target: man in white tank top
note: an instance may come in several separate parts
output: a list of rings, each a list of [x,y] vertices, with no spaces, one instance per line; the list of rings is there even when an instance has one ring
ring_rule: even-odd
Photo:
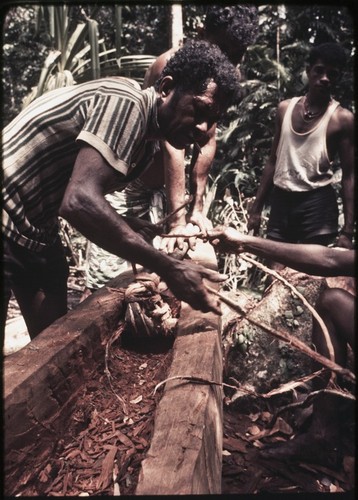
[[[335,191],[332,186],[334,173],[332,167],[333,160],[338,155],[342,172],[342,185],[341,194],[343,203],[344,223],[336,242],[336,246],[351,248],[354,226],[354,204],[353,200],[354,184],[354,147],[353,143],[354,115],[348,110],[343,108],[331,96],[333,85],[339,81],[346,59],[344,49],[336,43],[326,43],[313,48],[310,52],[308,65],[306,69],[308,80],[308,90],[307,95],[286,100],[279,104],[276,119],[276,128],[270,155],[266,163],[256,197],[249,214],[248,229],[257,234],[260,225],[262,208],[272,187],[271,208],[267,231],[267,238],[278,241],[312,243],[327,245],[333,242],[338,234],[338,209]],[[272,266],[279,269],[283,266],[276,263]]]

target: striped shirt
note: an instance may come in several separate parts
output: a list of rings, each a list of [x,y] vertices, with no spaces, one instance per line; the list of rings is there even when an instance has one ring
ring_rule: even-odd
[[[156,145],[155,141],[146,140],[150,133],[158,132],[156,116],[157,109],[155,89],[152,87],[142,91],[133,80],[118,77],[111,77],[59,89],[49,92],[38,98],[21,112],[3,131],[3,230],[6,237],[31,250],[39,251],[56,240],[58,233],[58,211],[82,142],[94,147],[113,168],[123,174],[123,185],[118,186],[117,190],[123,189],[127,183],[135,178],[150,164]]]

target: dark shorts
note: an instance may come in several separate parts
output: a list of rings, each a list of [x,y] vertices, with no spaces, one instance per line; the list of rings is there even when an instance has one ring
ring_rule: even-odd
[[[69,273],[69,268],[63,247],[60,238],[53,245],[40,252],[34,252],[23,247],[9,240],[5,240],[3,248],[4,276],[4,290],[5,300],[9,300],[12,288],[17,287],[56,293],[62,292],[67,289],[67,280]]]
[[[295,243],[307,241],[314,238],[317,243],[327,244],[333,242],[338,233],[338,206],[335,192],[332,186],[330,185],[315,190],[304,192],[290,192],[274,187],[271,200],[271,208],[267,230],[267,238],[276,240]]]

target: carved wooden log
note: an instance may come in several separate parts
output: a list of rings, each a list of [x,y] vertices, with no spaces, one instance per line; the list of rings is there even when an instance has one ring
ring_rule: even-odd
[[[149,495],[153,494],[164,495],[221,493],[222,443],[222,404],[223,394],[221,385],[200,383],[190,380],[178,378],[167,382],[155,416],[155,426],[150,448],[142,465],[136,493],[140,495]],[[174,356],[168,378],[186,376],[203,379],[221,384],[222,380],[222,355],[218,329],[219,318],[211,313],[204,314],[193,310],[188,305],[183,303],[178,325],[178,335],[174,344]],[[209,244],[198,243],[196,251],[190,257],[212,269],[216,268],[215,254]]]
[[[85,380],[96,370],[98,360],[103,359],[106,342],[110,337],[124,313],[124,293],[116,288],[125,288],[133,279],[133,273],[129,270],[111,281],[45,330],[28,345],[4,359],[4,451],[5,495],[12,495],[24,467],[34,467],[47,459],[53,452],[55,444]],[[162,459],[167,453],[167,467],[156,471],[157,487],[163,493],[191,491],[197,493],[220,492],[221,477],[222,429],[222,391],[220,386],[200,385],[187,382],[176,381],[167,383],[155,428],[151,450],[159,449]],[[183,304],[183,313],[180,320],[179,335],[175,342],[174,363],[169,375],[192,375],[221,382],[222,363],[217,316],[210,314],[203,314]],[[210,245],[199,244],[199,260],[208,267],[215,268],[215,255]],[[147,488],[147,476],[145,467],[138,490],[144,492]],[[167,448],[161,448],[161,429],[165,429]],[[153,467],[150,450],[146,467]],[[181,451],[175,458],[172,450]]]
[[[110,337],[119,320],[123,315],[123,292],[109,289],[105,287],[96,292],[67,314],[55,322],[22,349],[6,357],[3,364],[4,382],[3,404],[4,434],[4,452],[5,494],[11,494],[24,467],[39,463],[52,453],[57,434],[70,414],[76,397],[86,378],[97,369],[97,361],[104,358],[104,340]],[[111,281],[113,287],[125,287],[133,278],[131,271]]]

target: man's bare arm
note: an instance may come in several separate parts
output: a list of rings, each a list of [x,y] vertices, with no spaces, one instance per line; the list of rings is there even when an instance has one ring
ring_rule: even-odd
[[[216,150],[216,139],[215,135],[216,129],[216,125],[215,123],[209,132],[210,136],[209,141],[201,149],[194,159],[190,174],[190,191],[193,195],[193,200],[191,209],[189,214],[188,221],[198,226],[201,232],[205,233],[207,229],[211,227],[211,223],[206,217],[203,212],[204,206],[204,198],[209,172],[215,156]]]
[[[215,228],[208,233],[210,239],[219,251],[231,253],[249,252],[263,258],[273,260],[297,270],[309,274],[321,276],[354,276],[355,270],[355,252],[352,250],[333,248],[311,244],[299,244],[280,242],[248,235],[239,232],[232,228]]]
[[[270,155],[265,164],[258,189],[253,203],[249,211],[248,230],[253,230],[255,235],[259,231],[261,220],[261,214],[264,204],[273,185],[273,180],[276,163],[276,153],[280,137],[283,117],[288,105],[288,101],[287,100],[280,103],[277,110],[275,125],[275,131],[270,153]]]
[[[354,227],[354,141],[354,116],[349,110],[342,110],[341,116],[342,128],[338,150],[342,172],[342,196],[344,219],[343,234],[340,235],[336,245],[348,248],[352,248],[352,238],[346,235],[353,235]]]
[[[178,299],[186,301],[195,309],[199,309],[205,312],[210,310],[220,315],[220,308],[217,298],[205,289],[202,279],[207,278],[213,281],[222,281],[223,277],[217,273],[187,261],[179,261],[157,250],[132,229],[108,202],[104,195],[118,188],[118,184],[125,182],[123,176],[112,168],[96,150],[89,146],[83,146],[79,153],[58,214],[67,220],[86,237],[102,248],[131,262],[136,262],[151,270],[161,276]]]

